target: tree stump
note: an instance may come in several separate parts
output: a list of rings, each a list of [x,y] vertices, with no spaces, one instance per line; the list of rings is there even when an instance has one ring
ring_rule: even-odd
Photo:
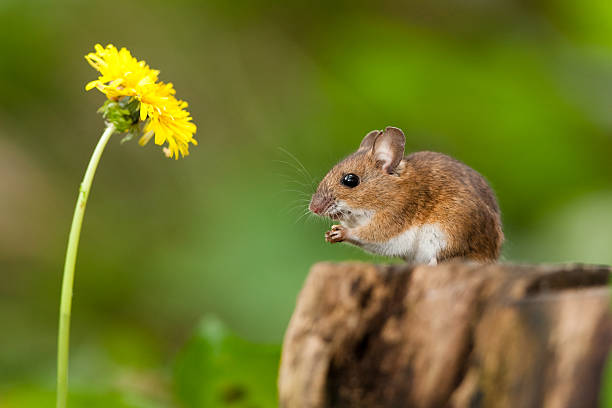
[[[284,340],[279,378],[280,406],[286,408],[355,407],[506,407],[510,408],[547,407],[597,407],[604,365],[612,342],[612,319],[608,283],[610,267],[579,265],[529,266],[496,264],[486,265],[452,263],[435,266],[395,265],[380,266],[364,263],[319,263],[313,267],[300,294]]]

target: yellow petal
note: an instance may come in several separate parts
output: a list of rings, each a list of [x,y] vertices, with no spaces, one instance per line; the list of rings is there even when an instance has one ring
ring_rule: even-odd
[[[153,133],[152,131],[148,131],[138,140],[139,145],[144,146],[148,143],[153,135]]]
[[[140,106],[140,120],[143,121],[146,119],[147,115],[147,110],[143,103],[141,101]]]
[[[85,86],[86,91],[88,91],[94,88],[98,85],[99,81],[97,79],[86,84],[86,88]]]

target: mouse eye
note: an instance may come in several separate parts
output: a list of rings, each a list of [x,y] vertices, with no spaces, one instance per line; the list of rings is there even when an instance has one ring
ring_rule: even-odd
[[[359,183],[360,181],[358,176],[352,173],[351,173],[344,175],[342,179],[341,178],[341,183],[346,186],[351,188],[356,187]]]

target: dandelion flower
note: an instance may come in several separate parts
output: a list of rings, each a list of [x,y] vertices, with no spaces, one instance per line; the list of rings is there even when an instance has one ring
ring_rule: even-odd
[[[125,47],[119,50],[109,43],[105,48],[97,43],[94,53],[89,53],[85,57],[92,67],[101,72],[99,78],[86,84],[86,90],[97,89],[104,93],[109,101],[101,108],[104,118],[114,123],[118,130],[128,132],[128,138],[139,131],[138,122],[144,122],[144,135],[139,139],[139,144],[144,145],[155,135],[154,142],[158,145],[168,144],[164,149],[168,157],[178,158],[189,154],[189,142],[197,146],[197,142],[193,137],[197,129],[187,109],[187,103],[176,98],[173,84],[158,81],[159,71],[151,69],[144,61],[137,61]]]
[[[79,188],[79,192],[70,229],[61,287],[57,351],[57,381],[56,408],[66,408],[68,395],[69,340],[74,278],[79,239],[86,206],[95,173],[106,145],[115,132],[126,132],[123,142],[141,133],[142,126],[146,133],[140,138],[139,143],[144,146],[154,135],[156,145],[163,145],[162,150],[166,156],[176,158],[188,155],[189,143],[197,145],[194,135],[196,128],[188,111],[186,102],[176,99],[173,84],[158,81],[159,71],[151,69],[145,62],[136,60],[126,48],[119,50],[111,44],[104,47],[96,43],[94,52],[87,54],[85,58],[93,68],[100,72],[100,76],[86,85],[86,90],[97,89],[106,95],[107,99],[99,110],[106,122],[106,126],[93,152]]]

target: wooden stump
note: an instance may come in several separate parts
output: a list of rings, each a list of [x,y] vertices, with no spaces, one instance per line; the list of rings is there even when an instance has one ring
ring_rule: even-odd
[[[285,408],[344,407],[506,407],[511,408],[540,407],[596,407],[604,364],[612,342],[612,319],[608,283],[610,267],[577,265],[552,266],[482,265],[455,263],[432,266],[397,265],[381,266],[363,263],[320,263],[313,267],[301,292],[284,340],[279,379],[280,405]]]

